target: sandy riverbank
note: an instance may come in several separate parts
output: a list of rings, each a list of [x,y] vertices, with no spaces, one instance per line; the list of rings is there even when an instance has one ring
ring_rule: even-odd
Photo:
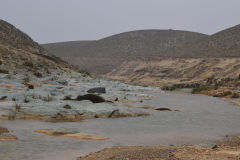
[[[164,160],[187,160],[191,159],[198,160],[239,160],[240,158],[240,139],[239,135],[234,137],[227,137],[223,140],[216,143],[203,144],[191,146],[187,145],[177,146],[171,146],[167,147],[161,146],[151,146],[145,147],[141,146],[125,147],[120,147],[107,148],[101,151],[79,158],[78,160],[141,160],[145,159]]]

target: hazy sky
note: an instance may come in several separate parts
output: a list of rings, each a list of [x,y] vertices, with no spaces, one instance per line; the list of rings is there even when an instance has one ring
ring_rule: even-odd
[[[209,34],[211,34],[226,28],[236,25],[240,23],[240,0],[0,0],[0,18],[11,23],[32,37],[36,41],[40,43],[54,42],[74,40],[90,40],[99,39],[114,34],[127,31],[141,29],[174,29],[194,31]]]

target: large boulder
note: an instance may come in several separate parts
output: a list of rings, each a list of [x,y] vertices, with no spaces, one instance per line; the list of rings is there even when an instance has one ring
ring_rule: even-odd
[[[76,98],[77,101],[88,100],[94,103],[100,103],[105,102],[105,99],[100,96],[92,94],[85,94],[87,95],[79,96]]]

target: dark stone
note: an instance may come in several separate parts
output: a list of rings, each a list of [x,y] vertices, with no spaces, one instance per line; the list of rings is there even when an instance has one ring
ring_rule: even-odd
[[[167,108],[158,108],[155,110],[162,111],[173,111],[171,109]]]
[[[70,96],[66,96],[62,99],[65,100],[72,100]]]
[[[94,103],[99,103],[106,102],[105,99],[100,96],[92,94],[85,94],[87,95],[79,96],[76,98],[77,101],[88,100]]]
[[[62,108],[68,109],[72,109],[73,108],[69,105],[66,105]]]
[[[34,86],[33,85],[29,85],[28,88],[30,89],[34,89]]]
[[[87,91],[89,93],[106,93],[106,89],[103,87],[95,87],[97,88],[92,88]]]
[[[111,118],[118,117],[120,114],[119,110],[117,109],[113,111],[112,111],[110,115],[107,117]]]
[[[41,73],[39,72],[34,72],[34,75],[39,78],[43,77]]]
[[[215,145],[211,148],[213,149],[217,149],[218,147],[219,146]]]
[[[1,101],[2,99],[2,101],[6,99],[7,97],[8,96],[4,96],[0,98]]]
[[[232,98],[239,98],[239,95],[237,93],[233,93]]]
[[[116,97],[114,101],[118,101],[118,97],[117,99]]]

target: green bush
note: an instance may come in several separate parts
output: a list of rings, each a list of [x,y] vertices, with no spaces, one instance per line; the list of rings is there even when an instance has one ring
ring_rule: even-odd
[[[219,81],[215,83],[215,86],[223,86],[224,82],[223,84],[223,81]]]
[[[210,87],[206,86],[199,86],[201,87],[194,88],[192,91],[193,94],[196,94],[202,91],[212,89]]]
[[[199,86],[201,87],[193,88],[192,93],[192,94],[196,94],[202,91],[215,90],[219,89],[218,88],[218,86]]]

